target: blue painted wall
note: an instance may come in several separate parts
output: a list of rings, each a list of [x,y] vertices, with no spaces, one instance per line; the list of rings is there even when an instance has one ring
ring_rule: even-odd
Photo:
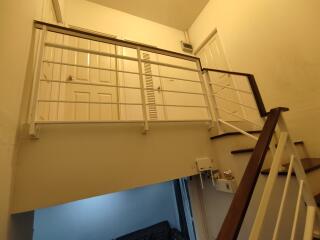
[[[158,184],[126,191],[122,192],[114,193],[74,202],[45,209],[35,210],[34,234],[33,239],[38,240],[108,240],[148,226],[164,220],[168,220],[171,226],[180,229],[173,183],[169,182]]]

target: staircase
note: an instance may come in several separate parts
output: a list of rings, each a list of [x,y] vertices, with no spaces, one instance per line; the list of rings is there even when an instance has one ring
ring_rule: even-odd
[[[266,219],[268,209],[275,186],[281,177],[287,176],[282,198],[280,202],[279,213],[277,213],[277,219],[274,231],[270,238],[274,239],[278,239],[280,226],[283,219],[282,215],[288,199],[287,193],[292,175],[298,179],[299,189],[293,222],[291,236],[291,240],[295,237],[301,201],[304,201],[307,206],[306,224],[303,239],[311,239],[312,235],[312,230],[315,223],[315,214],[319,218],[319,213],[313,193],[320,190],[311,188],[312,182],[320,176],[320,172],[317,172],[320,166],[320,159],[307,157],[306,155],[300,158],[301,153],[297,148],[298,146],[303,147],[303,142],[299,141],[294,143],[290,140],[285,123],[281,116],[282,112],[288,110],[283,108],[270,110],[265,124],[262,130],[248,131],[244,135],[251,134],[251,140],[259,134],[257,143],[255,147],[246,147],[233,149],[229,149],[229,152],[233,157],[232,161],[238,161],[242,160],[244,155],[250,156],[250,159],[245,170],[243,171],[243,175],[234,177],[241,179],[239,187],[232,202],[231,206],[220,231],[217,239],[237,239],[256,185],[257,181],[260,176],[267,176],[263,193],[261,197],[255,220],[252,225],[248,239],[261,239],[264,222]],[[222,134],[210,138],[214,141],[221,138],[232,137],[240,134],[235,132],[230,132]],[[272,133],[278,123],[278,129],[276,134]],[[315,173],[317,177],[308,176]],[[262,170],[264,164],[266,168]]]
[[[219,148],[221,156],[224,156],[223,160],[225,165],[219,166],[224,170],[231,169],[235,174],[236,181],[240,181],[243,177],[245,168],[254,150],[254,142],[246,136],[239,132],[233,131],[230,129],[225,129],[225,133],[210,137],[213,142],[213,146],[216,152]],[[303,141],[295,141],[294,144],[297,151],[302,158],[301,161],[304,171],[307,175],[307,178],[312,188],[312,193],[319,193],[314,195],[316,201],[319,207],[320,196],[317,181],[320,177],[320,158],[310,158],[307,153]],[[288,174],[289,167],[289,163],[285,163],[290,160],[289,152],[283,155],[283,161],[282,165],[279,169],[278,174],[277,184],[281,191],[283,183]],[[260,173],[259,179],[265,179],[269,176],[270,170],[270,165],[272,162],[272,154],[269,147],[266,157],[266,161],[263,165],[262,169]],[[249,130],[246,132],[258,137],[262,131],[260,130]],[[264,239],[276,239],[278,238],[273,238],[272,234],[264,233]],[[273,199],[272,205],[274,208],[278,199]],[[292,178],[295,178],[295,173],[291,170]],[[290,235],[285,237],[283,237],[278,239],[284,239],[290,238]],[[245,234],[242,233],[239,239],[243,239]],[[268,215],[266,221],[272,221]],[[277,208],[276,207],[273,214],[276,215]],[[313,237],[318,237],[317,232]],[[258,199],[254,199],[254,201],[261,201]],[[275,190],[279,193],[279,189]],[[291,201],[295,201],[294,199],[290,199]],[[252,212],[257,210],[251,210]],[[289,225],[286,227],[290,227],[290,223]]]

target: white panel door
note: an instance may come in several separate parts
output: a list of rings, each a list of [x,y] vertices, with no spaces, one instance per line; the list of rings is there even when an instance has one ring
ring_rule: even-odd
[[[86,121],[90,120],[95,121],[114,120],[118,120],[119,108],[117,94],[118,96],[118,89],[112,86],[117,85],[117,79],[115,71],[108,71],[108,69],[115,69],[115,59],[110,57],[86,53],[82,52],[68,51],[64,60],[70,64],[74,64],[77,66],[67,66],[65,78],[69,83],[65,84],[65,100],[72,103],[66,103],[64,107],[65,116],[65,120]],[[79,38],[69,37],[68,44],[82,49],[88,49],[102,52],[115,53],[115,47],[112,45]]]

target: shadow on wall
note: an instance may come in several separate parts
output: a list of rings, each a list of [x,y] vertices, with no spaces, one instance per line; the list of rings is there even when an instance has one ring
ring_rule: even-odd
[[[112,239],[120,236],[146,227],[164,220],[168,220],[171,226],[180,230],[178,210],[176,204],[175,194],[173,182],[168,182],[149,186],[121,192],[114,193],[78,201],[49,208],[36,210],[34,220],[34,240],[52,240],[61,239],[74,240],[89,239],[93,240],[108,239]]]

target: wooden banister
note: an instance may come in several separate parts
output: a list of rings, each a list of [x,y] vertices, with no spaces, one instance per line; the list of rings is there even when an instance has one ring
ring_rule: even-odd
[[[215,72],[224,73],[232,75],[243,76],[248,78],[248,81],[253,94],[257,105],[257,107],[261,117],[265,117],[267,114],[262,98],[255,79],[254,75],[247,73],[237,72],[224,70],[208,68],[204,68],[201,70],[209,72]]]
[[[233,240],[237,239],[243,221],[248,207],[258,178],[268,150],[269,146],[271,140],[281,112],[288,111],[288,109],[280,107],[271,110],[268,114],[268,116],[262,131],[253,152],[238,188],[236,192],[226,217],[225,218],[221,228],[217,240]]]

